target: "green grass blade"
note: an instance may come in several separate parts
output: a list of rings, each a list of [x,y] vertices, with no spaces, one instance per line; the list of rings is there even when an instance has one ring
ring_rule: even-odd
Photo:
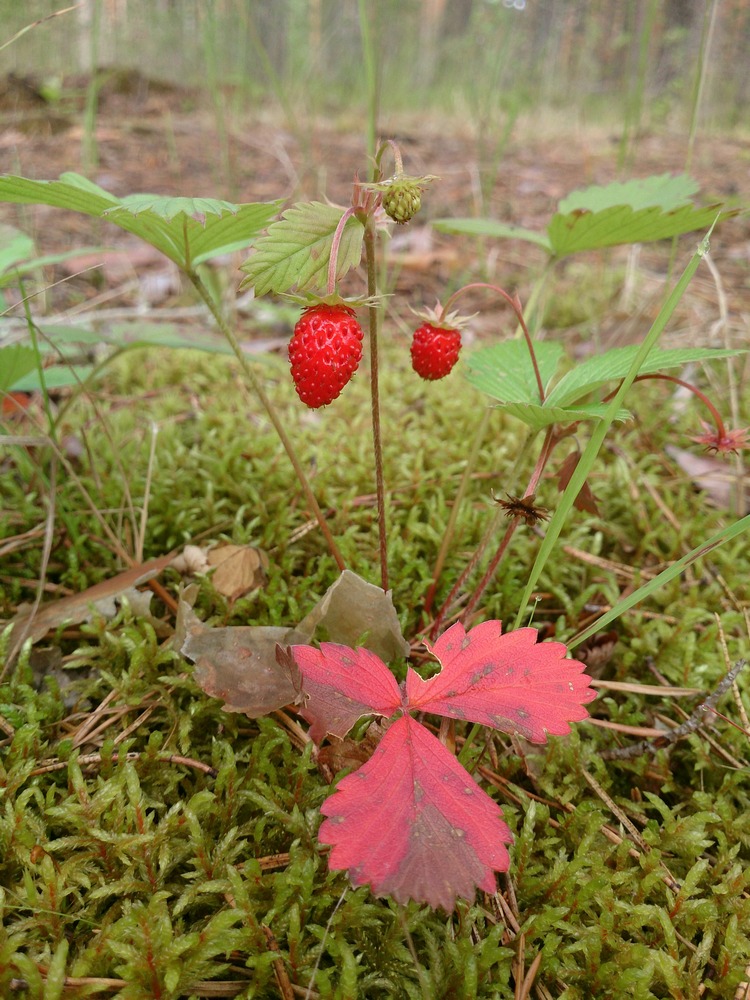
[[[549,238],[546,234],[501,222],[490,218],[445,218],[435,220],[432,224],[435,229],[441,232],[452,234],[479,236],[500,239],[519,239],[536,244],[551,254],[552,250]]]
[[[620,601],[608,612],[574,637],[568,644],[572,648],[607,626],[633,607],[654,594],[663,586],[681,574],[685,568],[726,542],[736,537],[750,527],[750,514],[722,529],[700,545],[694,548],[655,577]]]
[[[649,353],[657,342],[704,256],[708,251],[711,228],[697,249],[655,320],[634,358],[626,375],[618,390],[610,401],[604,418],[594,426],[590,440],[567,487],[561,497],[529,575],[526,587],[520,602],[514,627],[520,627],[533,592],[549,557],[554,549],[568,515],[578,494],[593,466],[608,430],[622,406],[623,400]]]

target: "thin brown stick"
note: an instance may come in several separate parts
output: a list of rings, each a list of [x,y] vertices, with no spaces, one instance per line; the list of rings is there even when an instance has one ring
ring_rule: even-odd
[[[278,955],[272,962],[276,982],[283,1000],[294,1000],[294,993],[292,987],[291,981],[285,967],[283,960],[280,956],[280,951],[278,943],[269,927],[262,925],[261,928],[266,939],[269,951]]]
[[[698,706],[686,721],[672,730],[651,739],[646,739],[627,747],[621,747],[602,751],[601,756],[608,759],[631,759],[644,754],[654,755],[660,750],[697,731],[703,727],[708,713],[714,710],[722,695],[732,687],[737,677],[746,664],[747,660],[741,659],[736,662],[719,683],[714,691],[703,701]]]
[[[469,484],[489,422],[491,410],[488,406],[484,411],[475,433],[469,455],[466,462],[448,522],[446,526],[441,544],[433,571],[433,578],[425,598],[424,611],[427,616],[431,613],[435,593],[445,561],[449,547],[452,541],[459,512]]]
[[[167,754],[159,754],[154,758],[160,762],[191,767],[213,778],[217,777],[218,771],[209,765],[197,760],[179,755]],[[69,761],[49,760],[29,773],[33,776],[63,770],[68,767]],[[77,763],[82,767],[92,767],[103,763],[103,758],[101,754],[91,754],[77,757]],[[109,759],[114,763],[118,763],[122,759],[129,762],[139,760],[144,757],[148,758],[150,755],[139,752],[130,752],[124,755],[114,753]]]

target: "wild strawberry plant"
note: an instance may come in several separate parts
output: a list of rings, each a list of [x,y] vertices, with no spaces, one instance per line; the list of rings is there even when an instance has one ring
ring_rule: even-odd
[[[243,694],[247,678],[223,674],[217,656],[204,689],[223,696],[231,709],[257,715],[295,700],[315,742],[343,737],[363,715],[386,719],[386,731],[369,762],[342,780],[323,808],[322,842],[331,845],[330,867],[347,870],[354,884],[370,884],[374,892],[451,909],[457,899],[494,889],[494,872],[507,869],[510,834],[498,807],[446,748],[455,723],[473,723],[467,745],[480,725],[541,742],[583,719],[594,694],[583,668],[560,642],[539,642],[536,629],[520,627],[532,592],[573,505],[591,510],[596,501],[586,481],[610,425],[630,417],[623,401],[635,382],[654,377],[676,380],[665,370],[735,352],[658,349],[658,339],[708,246],[706,237],[640,345],[604,352],[565,372],[562,345],[534,339],[518,297],[489,284],[468,284],[421,318],[410,351],[415,374],[431,381],[450,376],[459,358],[463,320],[452,308],[467,293],[498,296],[509,306],[522,335],[475,351],[469,359],[467,378],[497,406],[542,437],[533,470],[521,494],[498,498],[498,514],[509,519],[488,567],[463,606],[462,620],[468,624],[520,526],[544,522],[549,512],[535,501],[542,478],[558,446],[588,428],[588,444],[565,457],[558,472],[562,490],[516,612],[515,629],[503,634],[499,621],[486,621],[466,631],[461,621],[442,631],[484,550],[498,536],[496,521],[437,611],[432,606],[440,581],[440,556],[425,607],[430,650],[442,669],[426,681],[411,666],[401,686],[375,650],[373,636],[392,609],[365,598],[345,599],[343,615],[331,616],[332,593],[295,630],[247,630],[254,689]],[[341,574],[342,594],[355,585],[316,500],[287,428],[200,275],[200,265],[211,257],[255,243],[242,284],[257,294],[291,295],[301,312],[289,345],[290,373],[302,403],[313,408],[333,404],[358,369],[364,336],[357,314],[367,314],[375,481],[377,494],[381,597],[390,602],[379,393],[379,341],[383,309],[377,281],[379,241],[389,219],[403,226],[420,209],[423,192],[435,178],[406,176],[398,148],[389,141],[378,150],[370,182],[354,182],[351,206],[344,208],[313,202],[291,206],[259,236],[280,207],[278,202],[238,205],[212,200],[135,195],[119,199],[76,174],[45,183],[18,177],[0,178],[0,198],[19,203],[44,203],[104,218],[156,246],[180,268],[209,307],[278,432]],[[526,239],[546,249],[552,259],[583,250],[636,240],[661,239],[713,224],[718,208],[695,208],[689,178],[663,178],[578,192],[562,202],[545,235],[478,220],[444,222],[444,229]],[[719,452],[745,447],[746,431],[726,428],[718,411],[698,388],[690,386],[712,418],[695,440]],[[600,625],[636,602],[701,553],[703,544],[613,609]],[[13,391],[30,372],[34,354],[15,351],[2,390]],[[339,282],[364,257],[367,282],[360,297],[344,297]],[[347,632],[347,644],[306,645],[322,620],[332,637]],[[410,648],[394,631],[376,638],[394,659]],[[205,665],[200,636],[194,628],[181,650]],[[415,714],[446,718],[439,739]],[[714,540],[717,545],[748,527],[745,517]],[[385,177],[384,158],[392,153],[396,166],[393,176]],[[277,644],[280,667],[272,681]]]

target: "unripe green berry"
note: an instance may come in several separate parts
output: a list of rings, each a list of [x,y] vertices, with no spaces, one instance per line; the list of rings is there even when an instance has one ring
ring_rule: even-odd
[[[412,180],[407,178],[400,178],[393,181],[383,195],[382,205],[387,215],[398,224],[404,224],[410,221],[419,210],[421,206],[421,187]]]

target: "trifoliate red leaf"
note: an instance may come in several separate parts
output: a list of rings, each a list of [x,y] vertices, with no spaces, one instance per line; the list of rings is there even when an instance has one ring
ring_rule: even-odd
[[[457,897],[473,899],[477,887],[489,892],[495,889],[494,872],[507,869],[510,834],[498,807],[441,743],[408,713],[417,711],[477,722],[543,743],[548,734],[567,734],[570,722],[583,720],[587,714],[583,705],[595,696],[580,662],[566,658],[566,646],[556,642],[537,643],[538,631],[529,627],[503,635],[500,621],[489,621],[466,632],[461,624],[454,625],[431,647],[443,669],[427,682],[410,668],[401,687],[381,659],[369,651],[331,644],[291,647],[300,674],[303,716],[311,723],[310,735],[318,744],[328,733],[341,739],[357,720],[367,714],[389,717],[401,711],[367,764],[342,780],[321,809],[327,818],[320,828],[320,841],[333,846],[329,861],[333,869],[347,869],[354,885],[370,884],[375,893],[391,895],[400,902],[411,899],[452,910]]]

